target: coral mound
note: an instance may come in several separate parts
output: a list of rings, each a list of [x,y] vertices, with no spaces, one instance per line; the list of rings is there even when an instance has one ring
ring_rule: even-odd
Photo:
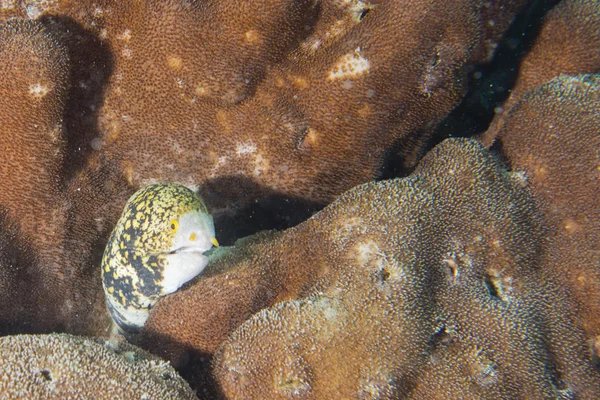
[[[428,0],[412,2],[352,1],[264,0],[249,3],[232,0],[217,1],[147,0],[132,2],[105,0],[39,2],[18,2],[7,15],[36,17],[57,34],[70,51],[74,68],[72,102],[78,112],[66,110],[76,143],[82,149],[76,157],[78,168],[85,164],[85,154],[100,150],[113,176],[124,176],[134,186],[167,181],[200,187],[211,208],[228,213],[272,193],[322,204],[330,202],[340,193],[377,176],[388,152],[397,147],[409,167],[415,163],[430,129],[459,102],[465,89],[464,70],[468,64],[490,56],[493,46],[524,1],[514,0],[489,3],[473,0],[458,0],[451,3]]]
[[[164,361],[132,345],[121,344],[115,351],[108,342],[63,334],[51,334],[49,335],[19,335],[0,338],[0,397],[15,399],[64,399],[68,398],[79,399],[196,399],[195,395],[186,382]]]
[[[544,398],[573,395],[587,399],[600,396],[600,382],[583,329],[577,324],[577,305],[559,275],[541,265],[545,231],[522,175],[504,170],[489,152],[473,141],[456,139],[443,142],[427,155],[409,178],[363,185],[351,190],[307,222],[281,233],[263,235],[238,245],[232,255],[217,259],[211,275],[158,304],[144,329],[143,343],[158,350],[167,337],[172,341],[162,349],[176,356],[175,345],[209,354],[223,340],[214,357],[214,374],[225,395],[232,398],[423,398],[427,397]]]
[[[600,358],[600,210],[598,199],[600,186],[600,74],[571,76],[562,75],[527,92],[506,117],[496,140],[503,153],[515,171],[521,171],[529,182],[538,204],[538,208],[543,211],[548,230],[544,265],[557,271],[581,302],[580,323],[588,333],[589,341],[596,344],[596,356]]]
[[[600,72],[600,3],[596,0],[563,0],[550,10],[544,19],[540,32],[532,47],[523,58],[519,66],[519,71],[517,79],[510,96],[502,106],[501,112],[497,115],[483,138],[484,143],[490,144],[501,128],[510,110],[526,93],[540,85],[562,74],[573,75],[595,73]]]

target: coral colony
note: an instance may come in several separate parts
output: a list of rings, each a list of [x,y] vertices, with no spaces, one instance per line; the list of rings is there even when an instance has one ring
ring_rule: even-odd
[[[600,395],[600,2],[593,0],[499,1],[221,0],[0,0],[0,371],[0,398],[305,399],[599,399]]]

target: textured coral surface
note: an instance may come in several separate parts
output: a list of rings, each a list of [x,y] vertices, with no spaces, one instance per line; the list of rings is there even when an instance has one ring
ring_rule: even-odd
[[[129,338],[175,364],[202,398],[353,398],[598,398],[600,360],[599,143],[600,2],[591,0],[533,1],[229,0],[0,0],[0,335],[57,332],[108,337],[111,329],[99,272],[101,254],[129,195],[150,182],[178,182],[198,191],[215,217],[218,240],[225,244],[270,227],[281,231],[260,232],[212,253],[212,263],[198,280],[158,302],[140,336]],[[483,125],[453,130],[451,110],[466,110]],[[446,136],[464,136],[477,134],[488,149],[466,140],[450,140],[434,148]],[[498,61],[496,50],[520,49],[508,63]],[[513,92],[503,104],[480,96],[489,92],[506,93]],[[486,77],[487,65],[501,65],[503,78]],[[490,82],[488,92],[473,89],[475,82]],[[475,115],[479,109],[495,110],[496,117]],[[473,102],[487,103],[485,107],[468,109]],[[38,345],[47,351],[55,338]],[[516,83],[509,82],[508,71],[515,71]],[[527,19],[547,12],[541,22]],[[375,183],[376,178],[406,177]]]
[[[588,334],[588,342],[600,345],[600,212],[598,200],[600,192],[600,74],[571,76],[562,75],[528,92],[513,108],[504,122],[497,138],[505,155],[514,169],[525,173],[537,200],[539,209],[543,211],[548,229],[546,240],[549,251],[543,262],[561,275],[565,285],[571,288],[582,305],[578,318]],[[600,357],[600,347],[595,347],[596,357]]]
[[[489,130],[484,134],[484,142],[489,145],[500,129],[512,107],[530,90],[562,74],[573,75],[600,72],[600,3],[595,0],[563,0],[550,10],[544,19],[539,33],[532,47],[523,58],[519,66],[518,77],[509,98],[502,106],[502,110],[492,123]]]
[[[0,338],[0,397],[4,399],[128,399],[197,399],[188,385],[168,363],[132,345],[121,344],[115,349],[108,342],[63,334],[51,334],[49,335],[17,335]]]
[[[592,355],[577,316],[579,303],[573,300],[561,274],[545,265],[545,230],[521,174],[504,171],[493,156],[474,141],[447,140],[426,155],[413,175],[407,178],[358,186],[303,224],[278,234],[261,236],[241,244],[215,263],[214,269],[225,269],[164,300],[150,317],[142,343],[156,349],[166,337],[176,344],[211,354],[216,344],[226,340],[215,355],[215,374],[221,388],[230,398],[286,398],[290,397],[331,398],[423,398],[439,396],[443,398],[545,398],[574,395],[589,399],[600,395],[600,376],[593,366]],[[238,328],[233,325],[247,318]]]

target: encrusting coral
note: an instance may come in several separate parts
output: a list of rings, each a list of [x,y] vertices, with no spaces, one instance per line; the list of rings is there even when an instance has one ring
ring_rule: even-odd
[[[588,339],[600,360],[600,210],[598,199],[600,187],[600,74],[572,76],[562,75],[526,93],[509,113],[496,139],[504,155],[515,171],[520,171],[528,181],[547,222],[548,231],[546,246],[549,250],[545,256],[544,265],[555,270],[581,303],[580,324],[588,335]]]
[[[227,398],[361,398],[426,398],[430,397],[539,398],[570,396],[589,398],[600,396],[600,377],[592,362],[592,354],[578,320],[578,305],[563,285],[564,277],[543,266],[545,230],[521,174],[505,171],[491,154],[474,140],[454,139],[443,142],[424,157],[413,175],[403,179],[363,185],[348,192],[311,219],[285,232],[260,235],[236,246],[231,255],[216,258],[212,273],[189,288],[158,302],[142,332],[142,344],[177,359],[177,349],[215,354],[214,375]]]
[[[98,236],[94,222],[78,216],[79,222],[73,221],[71,216],[84,204],[77,200],[87,195],[64,181],[67,144],[63,115],[66,94],[70,88],[68,77],[69,59],[66,49],[49,30],[37,21],[14,20],[0,26],[0,97],[2,101],[0,147],[2,162],[0,166],[0,210],[4,230],[0,233],[3,250],[0,255],[0,296],[2,304],[11,304],[11,307],[0,307],[0,333],[18,332],[24,329],[33,332],[55,329],[68,329],[74,332],[89,331],[99,327],[89,317],[95,303],[96,315],[103,316],[103,311],[96,287],[98,283],[96,268],[81,269],[81,258],[89,263],[94,250],[91,245]],[[100,204],[107,199],[102,194],[94,194],[97,203],[93,204],[96,210],[106,209]],[[82,222],[89,227],[80,229]],[[91,184],[84,189],[94,189]],[[83,232],[85,239],[79,237]]]
[[[483,136],[483,142],[489,145],[497,134],[511,108],[530,90],[562,74],[573,75],[600,72],[600,2],[593,0],[562,0],[545,16],[541,29],[532,47],[523,58],[519,66],[519,72],[514,86],[508,99],[502,106],[502,110],[495,118],[487,132]]]
[[[144,184],[173,181],[198,190],[215,216],[217,232],[229,241],[240,236],[238,212],[255,204],[273,211],[271,197],[280,197],[290,204],[282,222],[325,205],[350,188],[377,177],[387,155],[398,153],[405,173],[417,164],[436,125],[461,99],[466,88],[465,69],[474,63],[489,61],[504,30],[527,1],[417,1],[299,0],[113,1],[0,1],[0,334],[61,331],[106,337],[110,323],[99,273],[102,251],[128,197]],[[139,344],[180,365],[212,355],[217,391],[229,397],[498,398],[599,398],[600,302],[598,243],[598,76],[562,77],[538,86],[561,73],[598,72],[598,1],[563,0],[547,16],[535,45],[524,58],[515,90],[483,140],[495,145],[489,151],[469,140],[449,140],[434,148],[408,178],[359,186],[307,221],[283,232],[263,232],[212,253],[213,263],[196,282],[158,302],[139,338]],[[0,338],[6,349],[28,340],[95,347],[88,339],[49,336],[44,339]],[[52,370],[41,370],[36,379],[47,388],[58,380]],[[502,169],[492,153],[499,149],[513,170]],[[198,389],[209,379],[209,374],[191,378]]]
[[[467,63],[489,56],[489,41],[497,40],[524,1],[500,1],[487,6],[481,1],[463,0],[447,3],[429,0],[413,2],[409,8],[403,2],[321,1],[263,1],[248,3],[236,1],[145,1],[94,1],[38,3],[36,10],[15,7],[12,15],[33,15],[61,34],[70,48],[81,47],[83,34],[69,36],[74,20],[85,33],[97,36],[111,57],[93,62],[82,60],[82,66],[101,76],[109,68],[111,72],[103,84],[104,100],[97,110],[98,120],[97,137],[90,137],[87,129],[80,134],[88,139],[87,148],[100,149],[116,175],[124,176],[137,187],[158,181],[174,181],[200,187],[212,210],[229,211],[272,192],[324,204],[351,187],[376,177],[387,153],[397,144],[408,165],[414,165],[429,127],[439,121],[460,101],[464,90],[463,70]],[[73,84],[85,86],[91,84],[85,80]],[[228,179],[241,182],[233,186]]]
[[[418,2],[408,8],[396,2],[326,1],[264,1],[248,4],[236,1],[62,1],[14,1],[1,6],[3,67],[1,78],[0,116],[2,152],[10,160],[1,167],[0,209],[4,216],[6,253],[1,256],[3,300],[17,304],[18,309],[0,308],[0,333],[61,331],[104,335],[106,327],[103,297],[97,271],[102,250],[127,198],[141,185],[157,181],[174,181],[198,188],[218,220],[223,215],[271,195],[309,200],[321,207],[346,189],[376,176],[385,156],[396,143],[410,165],[425,138],[420,131],[440,120],[461,98],[464,87],[462,72],[467,63],[489,56],[488,40],[497,40],[502,30],[485,25],[498,14],[498,26],[506,26],[523,1],[502,1],[485,8],[482,2],[462,0],[450,6],[429,0]]]
[[[68,49],[62,44],[58,35],[40,22],[16,19],[0,26],[0,98],[2,102],[0,109],[0,149],[3,161],[0,166],[0,211],[3,229],[0,233],[0,302],[11,307],[0,307],[0,333],[25,332],[31,333],[64,330],[74,333],[103,334],[110,321],[106,317],[98,265],[106,239],[119,215],[112,209],[129,194],[123,180],[106,181],[106,173],[95,157],[89,157],[89,170],[73,171],[73,154],[77,153],[78,145],[69,134],[69,123],[65,119],[69,102],[68,95],[73,89],[69,78],[70,60]]]
[[[193,399],[197,398],[189,386],[168,363],[134,346],[123,343],[116,345],[101,340],[61,334],[48,335],[19,335],[0,338],[0,397],[4,399],[116,399]]]

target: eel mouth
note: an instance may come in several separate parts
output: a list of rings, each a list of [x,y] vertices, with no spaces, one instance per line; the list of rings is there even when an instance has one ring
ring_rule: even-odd
[[[177,248],[167,252],[165,252],[162,254],[169,255],[183,253],[197,253],[202,254],[206,252],[211,249],[200,248],[202,247],[187,246],[184,246]]]

